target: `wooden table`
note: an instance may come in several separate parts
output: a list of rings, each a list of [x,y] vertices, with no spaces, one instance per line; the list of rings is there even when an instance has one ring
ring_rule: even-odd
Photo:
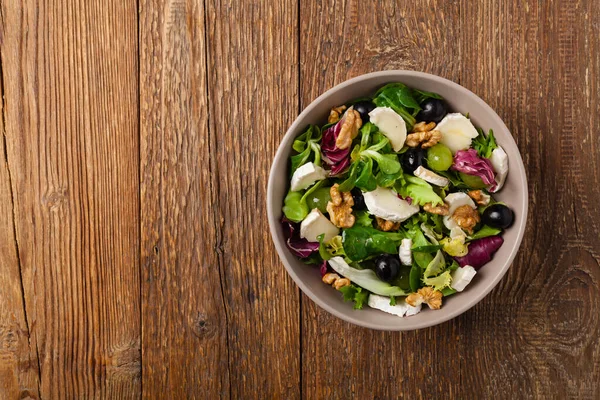
[[[394,1],[332,1],[106,0],[41,2],[8,0],[1,1],[2,129],[0,175],[0,399],[127,398],[379,398],[600,398],[600,143],[600,6],[593,0]],[[477,93],[503,117],[521,149],[529,180],[530,213],[523,246],[512,268],[494,291],[472,310],[445,324],[416,332],[388,333],[359,328],[332,317],[303,295],[286,274],[271,242],[266,219],[265,196],[269,164],[284,133],[301,109],[326,89],[350,77],[381,69],[417,69],[450,78]]]

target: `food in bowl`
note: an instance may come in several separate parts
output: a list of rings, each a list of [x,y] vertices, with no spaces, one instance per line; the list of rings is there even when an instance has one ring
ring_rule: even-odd
[[[398,81],[381,87],[373,96],[353,100],[333,108],[322,126],[310,125],[293,142],[293,154],[290,158],[289,190],[284,198],[282,224],[288,249],[305,263],[319,266],[323,283],[340,292],[344,300],[354,302],[354,308],[361,309],[366,305],[402,318],[420,313],[423,302],[432,310],[442,309],[445,298],[463,291],[503,244],[502,232],[513,224],[514,214],[510,207],[494,199],[494,194],[501,190],[508,173],[508,155],[496,142],[493,131],[486,133],[472,123],[468,115],[452,112],[442,97],[435,93],[414,89]]]

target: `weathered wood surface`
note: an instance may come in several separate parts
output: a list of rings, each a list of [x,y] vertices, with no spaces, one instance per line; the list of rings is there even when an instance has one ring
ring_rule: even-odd
[[[600,129],[600,10],[594,1],[376,1],[269,1],[179,0],[14,2],[0,2],[0,42],[2,97],[0,191],[0,398],[397,398],[599,398],[600,392],[600,228],[600,154],[598,140]],[[328,88],[348,78],[376,70],[406,68],[435,73],[461,83],[485,99],[507,123],[522,152],[528,175],[531,211],[522,250],[500,285],[474,309],[448,323],[417,332],[385,333],[358,328],[330,316],[301,294],[283,269],[270,242],[264,201],[269,164],[285,131],[300,110]]]

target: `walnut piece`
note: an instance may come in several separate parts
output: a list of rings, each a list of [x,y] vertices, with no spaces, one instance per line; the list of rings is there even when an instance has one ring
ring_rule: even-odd
[[[339,184],[336,184],[331,187],[330,191],[331,201],[328,202],[326,208],[329,214],[329,218],[334,225],[340,228],[349,228],[353,226],[355,222],[355,217],[352,213],[352,207],[354,204],[353,198],[350,192],[338,192]]]
[[[441,308],[442,304],[442,298],[443,296],[441,292],[433,289],[432,287],[424,287],[406,297],[406,303],[414,307],[424,303],[428,305],[430,309],[436,310]]]
[[[344,117],[344,121],[340,130],[339,135],[336,140],[336,147],[340,149],[345,149],[350,147],[353,139],[357,136],[359,130],[362,125],[362,121],[359,113],[351,107],[346,111]]]
[[[420,144],[422,148],[428,148],[433,146],[438,143],[441,139],[441,133],[434,129],[436,125],[434,121],[426,124],[425,122],[420,122],[413,126],[413,132],[408,135],[405,144],[410,147],[418,147]]]
[[[348,286],[352,283],[351,282],[349,279],[345,278],[339,278],[341,279],[337,279],[333,284],[333,287],[337,290],[341,289],[343,287]]]
[[[376,219],[377,225],[379,229],[386,232],[399,229],[401,224],[400,222],[395,222],[383,219],[384,218],[376,217]]]
[[[327,273],[322,277],[322,281],[327,284],[330,285],[332,285],[336,280],[340,279],[340,276],[338,274],[334,273]]]
[[[346,278],[341,278],[338,274],[334,273],[327,273],[322,277],[322,281],[327,284],[332,286],[337,290],[338,290],[343,287],[348,286],[351,284],[350,280]]]
[[[435,128],[436,124],[435,122],[428,122],[430,123],[423,122],[419,122],[413,126],[413,132],[426,132],[431,131]]]
[[[478,205],[484,206],[490,203],[490,196],[482,191],[480,190],[472,190],[467,193]]]
[[[471,234],[473,233],[473,229],[480,220],[480,216],[479,213],[468,205],[464,205],[457,208],[452,216],[452,220],[453,218],[459,226],[461,228]]]
[[[424,210],[427,212],[440,215],[445,216],[449,214],[449,206],[445,204],[438,205],[433,207],[432,203],[427,203],[423,205]]]
[[[330,110],[330,114],[328,118],[328,123],[335,123],[339,121],[340,117],[345,110],[346,110],[346,106],[345,105],[341,105],[333,108]]]

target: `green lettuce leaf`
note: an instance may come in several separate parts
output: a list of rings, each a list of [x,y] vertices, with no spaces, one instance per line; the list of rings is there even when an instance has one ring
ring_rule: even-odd
[[[404,176],[405,184],[396,184],[395,187],[396,191],[403,197],[411,197],[413,202],[422,206],[427,203],[432,203],[433,206],[444,203],[442,199],[438,194],[436,194],[431,185],[422,179],[406,174]]]
[[[344,230],[342,235],[343,241],[343,246],[347,257],[353,261],[362,261],[370,256],[384,253],[391,254],[396,254],[398,250],[399,244],[404,235],[392,232],[383,232],[371,227],[359,226],[355,225],[352,227]]]
[[[341,288],[337,290],[343,294],[344,301],[350,301],[354,302],[354,309],[362,309],[364,304],[368,301],[369,292],[358,286],[353,284]]]
[[[444,288],[448,288],[452,281],[452,277],[450,271],[446,271],[441,274],[435,277],[424,277],[423,282],[426,286],[430,286],[434,288],[434,290],[442,291]]]

